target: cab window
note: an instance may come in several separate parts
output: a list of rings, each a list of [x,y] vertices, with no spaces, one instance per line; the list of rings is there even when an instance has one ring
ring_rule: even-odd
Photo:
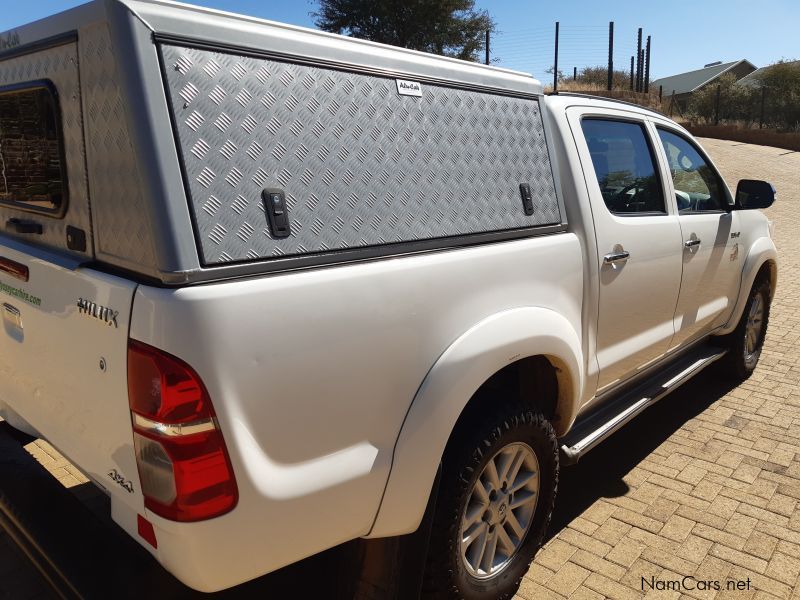
[[[666,214],[664,196],[662,186],[656,170],[654,156],[643,124],[638,123],[597,118],[583,118],[582,128],[590,153],[596,177],[602,196],[609,211],[617,215],[626,216],[649,214]]]
[[[693,144],[684,138],[670,131],[659,128],[658,133],[666,155],[674,187],[677,205],[681,214],[688,214],[700,212],[716,212],[725,210],[728,202],[724,189],[724,185],[718,175],[702,156]]]
[[[32,85],[28,88],[16,86],[0,90],[0,204],[11,205],[25,210],[46,213],[62,213],[67,199],[67,191],[57,99],[50,86],[42,83]]]

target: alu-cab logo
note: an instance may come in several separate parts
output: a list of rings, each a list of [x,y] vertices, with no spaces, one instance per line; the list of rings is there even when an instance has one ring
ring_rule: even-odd
[[[418,97],[422,97],[422,88],[419,82],[408,80],[397,79],[396,81],[398,94],[402,95]]]

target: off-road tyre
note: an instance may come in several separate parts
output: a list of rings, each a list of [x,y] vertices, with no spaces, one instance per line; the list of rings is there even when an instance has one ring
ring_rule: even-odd
[[[742,315],[736,329],[731,333],[718,339],[717,342],[729,350],[720,363],[725,375],[735,380],[742,381],[748,378],[757,366],[763,346],[768,326],[770,312],[771,294],[770,281],[765,277],[760,277],[754,282]],[[748,324],[754,304],[760,302],[764,310],[753,354],[747,351],[747,336]]]
[[[430,541],[422,597],[428,599],[503,600],[513,598],[535,554],[541,546],[550,522],[556,496],[559,473],[559,454],[556,434],[550,422],[540,414],[531,409],[515,406],[477,417],[462,424],[449,443],[444,455],[441,481]],[[503,448],[515,442],[527,444],[535,453],[540,473],[538,499],[529,528],[516,552],[498,574],[487,579],[479,579],[470,574],[460,553],[460,541],[462,518],[474,486],[489,461]]]

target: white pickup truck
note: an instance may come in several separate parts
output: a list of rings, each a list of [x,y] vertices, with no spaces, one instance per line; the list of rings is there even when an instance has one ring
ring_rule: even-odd
[[[185,584],[203,592],[225,589],[356,538],[385,538],[413,532],[432,515],[423,590],[434,597],[511,598],[542,540],[554,506],[559,471],[707,365],[721,358],[719,372],[747,378],[759,359],[777,278],[776,252],[764,214],[776,195],[769,183],[744,179],[732,195],[708,156],[686,131],[662,115],[626,103],[570,94],[547,95],[529,75],[164,1],[100,0],[3,34],[0,56],[0,375],[0,414],[13,428],[48,440],[110,497],[112,519]]]

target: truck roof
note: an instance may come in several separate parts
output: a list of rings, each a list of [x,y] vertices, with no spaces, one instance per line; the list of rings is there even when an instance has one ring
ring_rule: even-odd
[[[574,104],[574,100],[580,100],[583,105],[595,105],[603,107],[629,110],[635,112],[657,117],[669,119],[668,116],[654,109],[632,102],[622,99],[579,92],[561,91],[546,94],[548,104],[553,105],[557,104],[564,105]]]
[[[377,73],[401,73],[420,78],[427,78],[506,90],[518,93],[540,95],[544,92],[541,83],[526,73],[426,53],[267,20],[166,0],[94,0],[88,3],[38,21],[0,33],[0,57],[20,51],[21,47],[38,44],[71,33],[93,22],[108,20],[113,13],[110,5],[123,5],[158,37],[174,41],[189,41],[223,49],[268,51],[279,55],[298,56],[373,69]]]

